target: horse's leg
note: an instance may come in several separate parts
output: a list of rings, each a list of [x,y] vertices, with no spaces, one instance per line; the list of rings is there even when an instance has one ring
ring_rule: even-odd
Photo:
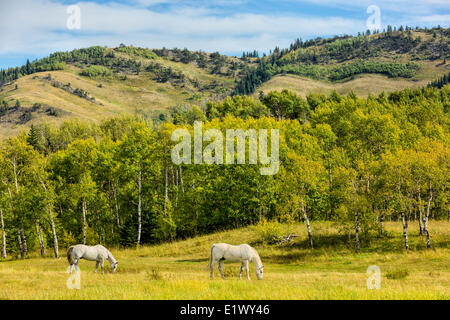
[[[101,259],[101,269],[103,275],[104,273],[104,259]]]
[[[217,261],[213,259],[211,262],[210,269],[210,278],[213,279],[214,267]]]
[[[244,262],[242,262],[240,269],[239,276],[239,280],[241,280],[241,276],[244,268]]]
[[[69,270],[69,274],[72,274],[73,270],[73,264],[74,263],[70,264]]]
[[[223,266],[224,260],[220,260],[219,262],[219,266],[218,267],[222,278],[225,279],[225,277],[222,270]]]
[[[247,260],[243,263],[245,263],[246,275],[247,273],[247,279],[250,280],[249,273],[249,261]]]
[[[98,261],[96,261],[95,273],[97,273],[97,270],[100,262]]]
[[[74,259],[75,271],[76,272],[80,271],[79,270],[78,263],[79,259]]]

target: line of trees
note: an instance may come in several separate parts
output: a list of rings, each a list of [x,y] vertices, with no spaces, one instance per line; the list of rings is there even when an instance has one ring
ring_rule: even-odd
[[[429,87],[434,87],[439,88],[439,89],[448,84],[450,84],[450,72],[447,74],[446,74],[439,78],[431,82],[428,86]]]
[[[2,255],[26,257],[28,251],[39,249],[43,256],[49,249],[58,257],[60,248],[77,243],[131,246],[165,241],[254,224],[266,219],[284,222],[303,221],[307,223],[311,246],[314,236],[312,227],[317,220],[331,220],[353,239],[356,251],[367,245],[367,239],[384,232],[383,223],[387,218],[403,224],[405,248],[409,248],[408,233],[421,232],[428,247],[434,246],[428,219],[449,219],[449,179],[450,175],[449,124],[450,86],[441,89],[405,90],[361,99],[353,94],[342,96],[334,92],[329,95],[310,94],[305,100],[288,90],[261,95],[260,99],[243,96],[230,97],[220,102],[210,102],[204,112],[198,107],[190,114],[179,115],[175,124],[169,121],[156,126],[149,120],[126,116],[108,119],[98,125],[75,121],[69,121],[58,127],[45,124],[34,125],[29,132],[2,141],[0,156],[0,224],[2,236]],[[224,134],[227,129],[280,129],[280,169],[275,176],[260,176],[260,165],[174,165],[171,160],[171,151],[176,142],[171,141],[171,134],[177,128],[187,128],[193,137],[192,122],[204,119],[203,129],[218,129]]]

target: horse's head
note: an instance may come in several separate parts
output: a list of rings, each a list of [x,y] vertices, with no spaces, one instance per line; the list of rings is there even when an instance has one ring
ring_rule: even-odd
[[[263,278],[263,272],[264,266],[259,266],[261,267],[256,268],[256,275],[258,280],[262,280]]]
[[[116,262],[111,263],[111,273],[114,273],[116,271],[118,264],[117,260]]]

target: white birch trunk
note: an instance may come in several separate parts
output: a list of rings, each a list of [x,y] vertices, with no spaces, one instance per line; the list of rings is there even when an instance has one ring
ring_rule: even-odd
[[[49,217],[52,231],[54,248],[54,252],[55,258],[58,258],[59,256],[58,240],[57,237],[55,225],[53,217],[51,205],[50,204],[48,208],[49,212]]]
[[[83,244],[86,245],[87,239],[87,231],[86,214],[87,209],[86,206],[86,201],[84,197],[82,199],[82,210],[83,228]]]
[[[23,247],[24,255],[27,255],[28,252],[27,241],[25,233],[23,227],[20,230],[20,232],[22,237]]]
[[[167,210],[168,194],[168,171],[166,166],[165,169],[165,191],[164,208],[164,214],[166,215]]]
[[[20,251],[21,259],[24,259],[24,253],[22,241],[20,230],[21,229],[17,229],[18,242]]]
[[[0,209],[0,221],[2,237],[1,253],[1,257],[5,259],[7,257],[6,252],[6,237],[4,224],[3,211],[4,210]]]
[[[40,253],[41,257],[44,257],[46,252],[45,251],[45,247],[43,239],[43,237],[38,221],[36,221],[35,224],[37,234],[40,246]]]
[[[302,206],[302,210],[304,218],[306,223],[308,234],[310,244],[311,248],[312,250],[313,248],[313,240],[312,235],[311,228],[308,216],[306,212],[305,206],[303,204]]]
[[[360,249],[360,245],[359,232],[359,216],[358,211],[355,211],[355,235],[356,245],[356,249],[359,253]]]
[[[53,241],[54,248],[54,252],[55,258],[58,258],[59,256],[58,240],[57,237],[55,225],[52,212],[52,205],[50,202],[48,205],[49,218],[52,231]],[[41,184],[46,194],[47,192],[47,188],[43,180],[41,178]]]
[[[407,233],[407,226],[408,228],[406,217],[404,212],[402,212],[401,217],[402,215],[402,220],[403,232],[405,243],[405,249],[408,250],[409,248],[408,238]]]
[[[119,210],[119,206],[117,198],[117,190],[116,186],[113,186],[113,192],[115,204],[115,209],[116,219],[117,227],[120,228],[120,223]]]
[[[182,172],[182,168],[181,166],[179,167],[180,171],[180,178],[181,188],[184,195],[184,188],[183,179]],[[450,208],[449,210],[449,222],[450,220]]]
[[[141,210],[142,200],[141,196],[142,188],[142,177],[141,166],[141,162],[139,159],[138,168],[138,234],[137,245],[139,246],[141,241],[142,221],[142,219],[141,214],[142,214]]]
[[[429,233],[428,228],[428,222],[430,214],[431,203],[433,198],[433,195],[431,187],[431,182],[430,184],[430,196],[428,200],[426,214],[424,220],[424,231],[426,236],[427,248],[431,248]]]
[[[423,235],[424,232],[422,224],[423,220],[423,206],[422,206],[420,193],[420,191],[418,195],[419,205],[418,203],[419,211],[419,235]]]

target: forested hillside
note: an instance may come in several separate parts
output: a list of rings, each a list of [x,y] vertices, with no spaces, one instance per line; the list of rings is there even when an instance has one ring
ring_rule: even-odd
[[[231,94],[234,89],[234,80],[243,70],[243,63],[239,59],[225,56],[216,53],[192,52],[187,50],[171,49],[152,50],[123,45],[116,48],[95,47],[55,53],[46,58],[27,63],[26,66],[0,71],[1,122],[0,131],[1,136],[10,136],[19,132],[21,128],[43,121],[59,123],[68,118],[75,118],[96,122],[114,115],[126,114],[139,115],[146,118],[163,119],[169,116],[172,108],[186,109],[194,105],[204,105],[207,100],[221,99]]]
[[[330,95],[310,94],[305,99],[287,90],[262,94],[259,99],[246,96],[235,96],[208,103],[204,111],[198,108],[175,112],[172,121],[156,121],[130,116],[112,117],[97,124],[75,120],[66,121],[60,126],[46,124],[34,125],[29,132],[2,141],[0,157],[0,211],[5,240],[5,254],[24,256],[32,249],[53,250],[79,242],[127,246],[173,240],[257,223],[267,227],[266,220],[285,222],[305,221],[314,231],[314,223],[319,220],[332,221],[343,234],[348,234],[357,251],[362,246],[370,246],[369,239],[385,235],[382,221],[393,220],[403,225],[404,243],[398,246],[408,248],[408,232],[420,232],[429,247],[433,247],[433,231],[428,224],[429,219],[450,219],[449,200],[449,127],[450,86],[440,88],[408,89],[361,98],[352,93],[343,96],[334,91]],[[259,165],[173,165],[171,151],[176,142],[171,142],[171,135],[175,128],[186,128],[191,131],[195,120],[204,121],[203,130],[214,128],[225,133],[225,129],[280,129],[280,168],[275,176],[260,175]],[[314,232],[310,231],[310,244],[314,246]]]
[[[248,71],[245,77],[240,81],[235,90],[236,94],[247,94],[252,93],[263,83],[277,75],[284,74],[290,74],[307,77],[319,80],[327,80],[331,81],[348,80],[356,75],[373,73],[385,75],[392,78],[412,78],[417,76],[419,70],[427,65],[423,62],[441,60],[438,64],[445,66],[450,52],[449,39],[449,29],[435,28],[426,30],[401,26],[398,30],[389,26],[386,30],[372,34],[368,31],[355,37],[349,36],[336,37],[329,39],[318,38],[304,42],[298,38],[288,49],[275,48],[272,54],[259,60],[258,67]]]
[[[258,95],[287,88],[304,97],[311,92],[329,94],[333,89],[344,95],[352,91],[363,97],[387,91],[423,87],[449,72],[449,29],[437,27],[430,29],[403,27],[396,29],[389,26],[385,31],[372,34],[365,33],[354,36],[339,36],[324,39],[320,38],[304,41],[298,39],[287,49],[276,48],[267,55],[256,51],[243,53],[241,57],[230,57],[217,53],[193,52],[186,49],[148,49],[122,45],[116,48],[94,47],[78,49],[68,52],[56,52],[45,58],[27,62],[24,66],[0,71],[0,98],[2,102],[0,113],[0,135],[6,137],[19,133],[21,129],[43,121],[59,124],[67,119],[76,118],[97,123],[109,117],[122,114],[138,115],[155,120],[170,119],[173,113],[190,110],[194,106],[204,109],[208,101],[217,101],[229,96],[244,94]]]

